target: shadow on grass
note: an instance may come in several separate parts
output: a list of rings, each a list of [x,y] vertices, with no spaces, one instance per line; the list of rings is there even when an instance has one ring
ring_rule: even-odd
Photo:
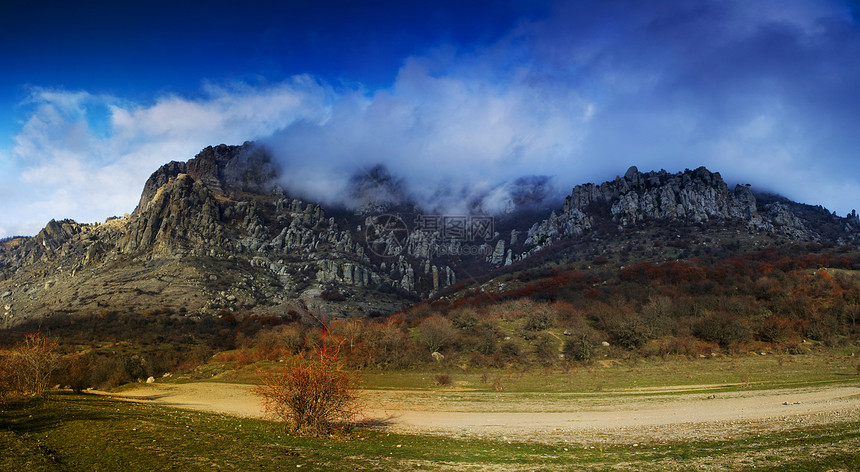
[[[382,418],[364,418],[351,424],[353,427],[360,428],[382,428],[390,426],[393,424],[393,420],[397,417],[393,416],[389,416]]]
[[[104,395],[104,397],[113,399],[117,400],[128,401],[153,401],[172,396],[172,393],[160,393],[162,394],[144,395],[116,395],[108,394]]]
[[[12,399],[6,402],[0,410],[0,430],[10,431],[18,434],[37,433],[57,428],[68,422],[75,421],[104,421],[111,418],[86,406],[84,402],[94,400],[82,398],[76,394],[55,393],[42,398],[26,398]]]

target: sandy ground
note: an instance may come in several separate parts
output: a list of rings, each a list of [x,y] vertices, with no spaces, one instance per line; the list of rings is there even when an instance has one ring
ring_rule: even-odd
[[[496,393],[447,390],[413,391],[373,390],[361,391],[367,419],[378,428],[392,432],[440,434],[450,436],[491,437],[497,439],[582,443],[641,443],[689,439],[718,439],[740,434],[771,432],[800,426],[860,420],[860,386],[843,386],[777,390],[742,391],[712,395],[696,391],[697,387],[634,390],[593,394],[556,394]],[[112,396],[129,400],[250,417],[264,417],[263,405],[247,385],[207,382],[182,384],[150,384]]]

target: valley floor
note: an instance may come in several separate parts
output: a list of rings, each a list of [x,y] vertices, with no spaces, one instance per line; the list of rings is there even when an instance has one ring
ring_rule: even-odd
[[[109,393],[79,395],[59,391],[40,399],[11,399],[0,410],[0,471],[92,471],[208,470],[429,471],[473,470],[478,471],[585,471],[848,471],[860,469],[860,380],[852,351],[790,357],[756,356],[688,360],[610,361],[569,370],[464,370],[442,365],[422,370],[361,372],[366,425],[343,437],[316,437],[293,435],[280,423],[264,420],[262,405],[252,389],[260,368],[277,368],[278,363],[242,366],[217,362],[162,378],[151,384],[131,384]],[[446,376],[451,385],[437,385]]]
[[[651,442],[723,439],[737,435],[768,434],[791,428],[860,421],[860,382],[760,390],[737,389],[736,385],[709,385],[627,389],[590,393],[570,393],[490,392],[453,388],[403,390],[377,389],[361,391],[367,419],[377,429],[394,433],[430,434],[450,436],[551,443],[646,445]],[[182,383],[142,385],[111,396],[140,402],[250,417],[264,417],[262,406],[249,385],[213,382]]]

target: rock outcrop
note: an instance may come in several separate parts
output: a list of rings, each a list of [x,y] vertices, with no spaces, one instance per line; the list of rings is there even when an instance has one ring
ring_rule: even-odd
[[[312,306],[318,315],[342,316],[397,310],[421,296],[437,292],[457,279],[451,267],[426,247],[415,247],[393,254],[376,254],[365,239],[364,216],[345,214],[329,217],[320,205],[289,196],[277,186],[278,168],[265,150],[248,142],[241,146],[210,146],[187,162],[171,162],[156,170],[145,183],[139,203],[132,214],[97,225],[82,225],[69,220],[51,222],[36,236],[0,246],[0,292],[9,308],[0,311],[0,327],[51,314],[59,309],[68,313],[93,313],[109,308],[126,311],[155,306],[193,316],[219,316],[221,312],[253,307],[255,312],[283,314],[298,307]],[[344,295],[345,300],[323,300],[320,295],[331,288]]]
[[[712,173],[703,167],[674,174],[664,171],[641,174],[636,167],[631,167],[624,176],[599,185],[587,184],[575,187],[565,203],[566,208],[575,209],[585,212],[594,207],[602,205],[608,206],[612,219],[623,226],[649,219],[685,219],[697,223],[714,219],[737,218],[755,219],[756,213],[755,198],[747,187],[738,186],[731,191],[718,173]]]
[[[578,185],[554,212],[512,214],[495,221],[485,215],[424,215],[410,204],[401,183],[379,168],[371,179],[355,180],[353,193],[360,205],[353,210],[328,209],[290,194],[278,186],[279,168],[263,148],[248,142],[241,146],[209,146],[187,162],[171,162],[157,169],[145,183],[138,205],[131,214],[93,225],[51,220],[36,237],[0,240],[0,328],[57,313],[77,314],[113,312],[134,313],[154,309],[196,317],[223,316],[225,312],[281,315],[302,310],[333,317],[394,311],[423,298],[437,296],[463,276],[474,278],[506,266],[527,267],[531,256],[562,241],[586,241],[653,226],[681,225],[705,227],[730,222],[734,232],[792,241],[825,241],[839,244],[860,243],[860,217],[840,218],[819,207],[797,204],[776,196],[756,195],[746,186],[728,187],[719,174],[703,168],[671,174],[664,171],[641,173],[634,167],[609,183]],[[536,186],[520,206],[543,199],[542,187]],[[373,187],[374,178],[383,182],[381,190]]]
[[[591,183],[576,186],[565,200],[561,214],[553,213],[546,219],[531,226],[526,241],[527,252],[519,256],[520,259],[558,240],[582,235],[591,230],[596,221],[611,222],[621,229],[641,224],[679,222],[687,224],[699,224],[729,220],[741,223],[751,231],[763,232],[798,241],[834,240],[839,243],[860,241],[860,224],[852,224],[850,218],[840,218],[833,215],[819,215],[814,223],[799,217],[801,205],[786,201],[759,205],[756,197],[748,186],[737,185],[731,190],[719,174],[702,167],[673,174],[664,171],[641,173],[634,165],[622,177],[597,185]],[[836,220],[844,220],[845,234],[838,238],[822,235],[811,228],[820,225],[822,218],[830,223],[839,224]]]

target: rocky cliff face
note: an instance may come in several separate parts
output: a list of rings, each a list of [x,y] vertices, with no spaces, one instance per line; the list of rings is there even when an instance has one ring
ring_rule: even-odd
[[[755,198],[747,187],[737,186],[730,190],[719,174],[710,172],[703,167],[674,174],[664,171],[641,174],[636,167],[631,167],[624,176],[599,185],[589,184],[577,186],[566,200],[564,208],[565,212],[586,212],[602,205],[609,207],[610,218],[623,226],[647,220],[685,219],[697,223],[718,219],[734,218],[747,220],[751,225],[760,225],[760,218],[757,212]]]
[[[437,292],[456,279],[451,268],[441,260],[400,240],[397,253],[375,253],[364,228],[370,216],[341,212],[336,216],[328,216],[322,206],[291,197],[277,185],[278,169],[265,150],[247,142],[241,146],[211,146],[186,163],[171,162],[158,169],[146,182],[138,205],[132,214],[97,225],[81,225],[72,221],[50,222],[38,236],[0,247],[0,292],[5,293],[0,327],[56,312],[97,313],[102,310],[144,310],[144,305],[204,316],[251,308],[256,313],[314,312],[318,315],[344,316],[394,311],[419,298]],[[345,300],[327,300],[323,292],[338,292]]]
[[[264,193],[275,187],[281,170],[267,152],[253,143],[246,142],[241,146],[230,146],[222,144],[215,147],[207,147],[192,159],[187,162],[179,162],[173,161],[164,165],[152,174],[145,184],[136,213],[143,209],[153,198],[158,190],[180,174],[187,174],[195,181],[205,185],[208,190],[223,191],[227,190],[260,193]]]
[[[249,142],[242,145],[209,147],[187,162],[171,162],[158,169],[145,183],[139,204],[132,214],[97,225],[83,225],[70,221],[52,221],[35,237],[4,241],[0,245],[0,328],[60,312],[97,314],[106,311],[144,313],[152,310],[201,317],[237,313],[285,315],[290,312],[338,317],[391,312],[423,298],[432,297],[465,277],[475,277],[516,263],[528,265],[530,257],[559,242],[596,240],[656,225],[698,225],[706,232],[709,225],[728,222],[748,232],[737,237],[760,234],[785,240],[828,241],[842,244],[860,241],[860,218],[839,218],[820,207],[802,206],[774,196],[757,198],[745,185],[729,189],[719,174],[702,168],[671,174],[664,171],[640,173],[635,167],[611,182],[576,186],[561,208],[538,220],[522,217],[495,220],[484,215],[425,215],[411,206],[395,178],[385,174],[385,188],[375,189],[365,180],[355,182],[357,208],[327,210],[317,204],[300,200],[278,186],[279,169],[265,150]]]
[[[557,240],[579,236],[590,231],[597,221],[611,222],[620,229],[646,224],[666,224],[674,221],[687,224],[700,224],[729,220],[742,224],[751,231],[772,234],[795,241],[833,241],[841,244],[860,242],[860,227],[856,218],[840,218],[827,212],[815,218],[804,218],[798,209],[799,205],[786,200],[760,205],[749,187],[738,185],[730,190],[719,173],[712,173],[703,167],[674,174],[665,171],[642,173],[632,166],[623,177],[597,185],[592,183],[576,186],[565,200],[561,213],[552,213],[549,218],[535,224],[529,229],[526,241],[527,251],[521,258]],[[845,230],[838,237],[818,231],[817,227],[829,224],[841,225]]]

